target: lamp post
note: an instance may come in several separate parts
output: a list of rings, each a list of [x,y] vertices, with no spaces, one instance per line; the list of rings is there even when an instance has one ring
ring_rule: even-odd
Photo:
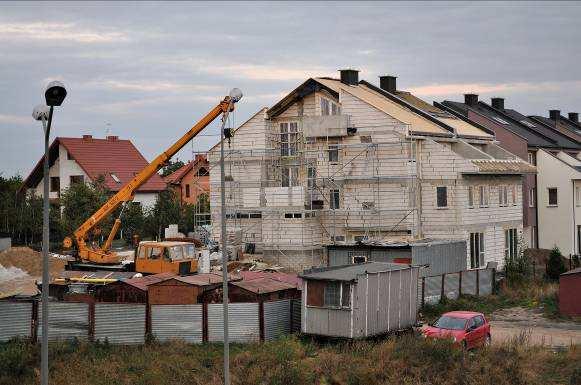
[[[228,274],[227,267],[228,257],[226,248],[227,244],[226,226],[225,183],[224,149],[225,129],[229,113],[233,108],[234,104],[241,99],[243,95],[240,89],[234,88],[229,92],[230,100],[230,104],[228,109],[223,115],[221,129],[220,154],[220,172],[221,194],[221,235],[223,287],[223,305],[224,349],[224,385],[230,385],[229,370],[229,343],[228,290]]]
[[[45,97],[46,105],[40,105],[34,108],[32,115],[34,119],[42,122],[44,133],[44,156],[43,179],[43,227],[42,248],[43,268],[41,301],[42,299],[42,333],[41,356],[41,385],[48,385],[48,302],[49,280],[49,263],[48,259],[49,243],[49,153],[48,155],[50,132],[54,106],[60,106],[64,100],[67,93],[63,83],[56,81],[49,83],[45,90]]]

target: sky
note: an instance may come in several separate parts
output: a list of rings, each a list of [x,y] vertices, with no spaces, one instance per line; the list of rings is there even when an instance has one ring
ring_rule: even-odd
[[[68,91],[67,100],[55,111],[51,137],[89,134],[101,138],[111,134],[131,140],[149,161],[168,147],[236,86],[245,94],[233,118],[233,125],[240,124],[264,106],[271,106],[310,76],[338,76],[337,69],[350,67],[360,70],[360,77],[376,84],[380,75],[398,76],[398,89],[409,90],[428,101],[462,100],[464,93],[478,93],[484,101],[494,96],[506,97],[505,105],[527,114],[548,115],[548,110],[581,111],[581,3],[575,2],[453,2],[307,2],[121,3],[29,2],[0,4],[0,85],[4,95],[0,100],[0,173],[5,176],[20,174],[25,178],[43,153],[42,125],[31,118],[32,107],[42,102],[44,86],[51,80],[64,81]],[[217,120],[178,154],[179,159],[190,160],[193,152],[206,150],[218,141],[219,128]]]

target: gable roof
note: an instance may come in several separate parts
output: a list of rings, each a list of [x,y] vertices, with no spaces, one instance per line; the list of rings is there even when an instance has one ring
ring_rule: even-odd
[[[538,116],[528,116],[532,119],[538,122],[542,123],[565,136],[570,139],[577,142],[581,141],[581,136],[575,124],[571,122],[567,119],[561,116],[557,122],[552,119],[546,117]]]
[[[63,146],[67,151],[71,159],[75,160],[88,177],[93,181],[103,175],[105,186],[114,192],[118,191],[138,173],[149,164],[149,163],[129,140],[122,140],[111,136],[105,139],[97,139],[90,137],[78,138],[56,137],[49,148],[49,163],[51,167],[59,157],[59,145]],[[44,155],[38,162],[24,182],[24,188],[35,188],[43,178],[43,169]],[[137,192],[157,192],[165,190],[166,184],[156,172],[152,177],[139,188]],[[115,175],[120,182],[116,182],[111,174]]]
[[[195,169],[196,171],[203,167],[209,168],[207,158],[205,154],[197,154],[195,159],[185,164],[181,167],[169,175],[163,178],[164,182],[168,184],[179,184],[182,180],[191,170]]]
[[[447,108],[460,114],[468,119],[468,112],[471,111],[490,120],[495,124],[501,126],[507,130],[527,140],[528,146],[539,147],[557,147],[556,142],[542,133],[527,126],[498,110],[497,110],[483,102],[479,101],[475,106],[469,106],[465,103],[445,100],[440,104],[443,108]],[[506,124],[502,123],[501,121],[508,123]]]

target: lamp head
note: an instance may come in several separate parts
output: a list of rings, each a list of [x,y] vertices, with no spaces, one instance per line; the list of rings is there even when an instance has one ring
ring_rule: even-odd
[[[240,101],[243,95],[243,94],[241,90],[237,88],[233,88],[230,92],[229,95],[233,103]]]
[[[36,121],[48,120],[49,114],[49,108],[47,105],[43,104],[39,104],[33,109],[32,116]]]
[[[67,92],[63,83],[59,81],[53,81],[48,84],[46,88],[45,93],[46,104],[49,106],[60,106],[63,102],[67,94]]]

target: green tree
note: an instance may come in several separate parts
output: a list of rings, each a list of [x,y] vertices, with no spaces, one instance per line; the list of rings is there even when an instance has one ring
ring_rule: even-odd
[[[166,190],[159,193],[153,206],[148,211],[146,215],[145,226],[145,234],[153,238],[161,239],[163,236],[163,230],[170,224],[178,224],[181,222],[182,212],[179,199],[172,190]]]
[[[524,252],[526,246],[524,240],[522,233],[518,240],[517,255],[512,258],[505,256],[504,263],[505,261],[504,270],[507,281],[509,285],[518,285],[526,282],[532,276],[532,265],[529,257]]]
[[[165,166],[161,169],[161,175],[162,177],[166,177],[185,165],[183,161],[176,159],[178,160],[174,161],[169,160]]]
[[[126,242],[131,244],[132,242],[133,235],[139,235],[140,237],[144,236],[145,222],[145,218],[144,211],[140,203],[133,202],[128,202],[127,206],[123,212],[121,217],[122,225],[121,225],[123,237]]]
[[[563,259],[562,255],[558,247],[555,246],[551,251],[547,262],[546,269],[546,275],[548,279],[553,280],[558,280],[560,275],[567,270],[566,269]]]

